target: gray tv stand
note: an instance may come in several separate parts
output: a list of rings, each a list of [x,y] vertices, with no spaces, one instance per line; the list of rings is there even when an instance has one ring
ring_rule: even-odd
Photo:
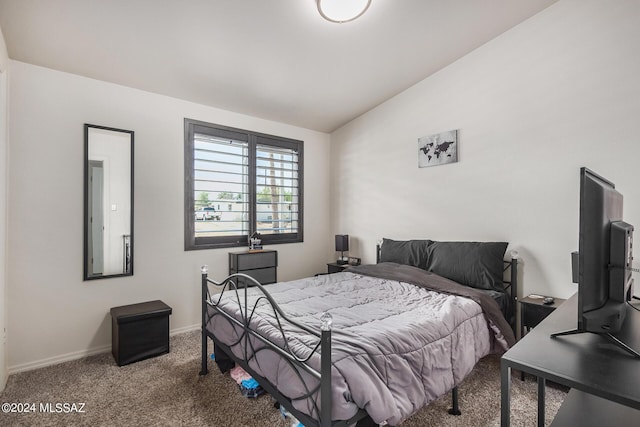
[[[546,379],[572,388],[553,422],[552,426],[571,425],[596,425],[597,419],[591,413],[609,420],[615,419],[617,424],[607,425],[638,425],[640,417],[640,361],[598,334],[577,334],[554,339],[550,335],[560,330],[575,328],[577,321],[577,293],[559,307],[506,353],[501,357],[501,427],[510,426],[510,393],[512,368],[532,374],[538,378],[538,426],[544,426],[545,388]],[[640,350],[640,312],[629,309],[621,332],[615,335],[634,349]],[[584,419],[584,423],[575,423]]]

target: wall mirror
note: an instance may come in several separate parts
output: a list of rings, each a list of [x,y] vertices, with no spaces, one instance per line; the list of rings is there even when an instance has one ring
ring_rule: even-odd
[[[84,168],[84,280],[89,280],[133,275],[133,172],[134,150],[134,132],[101,126],[84,124],[85,145]]]

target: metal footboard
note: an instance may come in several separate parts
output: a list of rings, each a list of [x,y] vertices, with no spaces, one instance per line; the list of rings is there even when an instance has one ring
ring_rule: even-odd
[[[306,426],[332,427],[347,427],[367,417],[366,411],[360,410],[352,419],[332,422],[331,353],[331,332],[332,320],[330,314],[325,313],[321,316],[322,326],[320,331],[288,318],[264,287],[252,277],[240,273],[232,274],[220,282],[208,279],[208,268],[204,265],[201,269],[202,279],[202,346],[200,375],[208,374],[207,338],[211,338],[216,347],[219,348],[237,364],[254,377],[263,388],[301,422]],[[318,419],[301,412],[294,407],[291,399],[283,395],[270,382],[250,367],[249,362],[261,351],[274,351],[290,365],[305,388],[305,393],[295,400],[311,399],[312,412]],[[250,328],[249,325],[258,305],[266,302],[272,308],[284,345],[280,346]],[[304,358],[296,355],[289,347],[283,327],[284,322],[318,338],[318,342]],[[240,339],[228,345],[221,342],[208,331],[206,325],[213,316],[220,316],[241,329]],[[241,308],[241,319],[237,319],[217,306],[225,292],[232,292]],[[241,277],[243,282],[259,288],[262,294],[250,308],[246,292],[238,292],[238,281]],[[304,372],[319,380],[319,385],[309,389],[300,372]],[[314,353],[320,354],[320,371],[307,364]],[[212,298],[209,289],[209,284],[222,288],[216,299]],[[231,349],[238,345],[243,345],[243,358],[236,357]],[[257,349],[253,346],[256,341],[265,346]],[[209,314],[208,306],[214,310],[213,314]],[[241,294],[245,296],[241,302]]]

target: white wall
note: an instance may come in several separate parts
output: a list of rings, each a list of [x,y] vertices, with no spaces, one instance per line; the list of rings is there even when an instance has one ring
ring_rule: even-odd
[[[6,319],[6,289],[7,273],[6,269],[7,263],[7,253],[6,249],[7,243],[7,191],[8,161],[7,157],[8,147],[7,137],[8,133],[7,125],[8,105],[8,57],[4,39],[0,28],[0,392],[5,388],[7,377],[7,365],[5,335]]]
[[[172,307],[171,329],[175,331],[198,325],[200,313],[199,266],[209,264],[211,276],[220,279],[228,273],[228,250],[184,251],[183,226],[184,171],[183,166],[184,135],[183,121],[186,117],[305,141],[305,243],[272,246],[279,251],[278,279],[285,280],[311,275],[326,270],[329,221],[326,210],[329,203],[329,135],[221,110],[17,62],[10,61],[10,160],[9,230],[8,321],[8,370],[14,372],[110,348],[110,307],[156,299],[160,299]],[[88,123],[135,131],[134,276],[82,282],[83,123]]]
[[[536,292],[566,298],[578,290],[570,278],[570,252],[578,248],[579,168],[585,165],[613,181],[625,197],[625,220],[640,228],[640,133],[638,127],[640,104],[640,1],[562,0],[437,73],[331,134],[332,188],[332,227],[335,232],[351,234],[352,256],[362,255],[367,263],[375,260],[375,241],[383,237],[400,239],[419,238],[449,240],[509,241],[522,257],[522,294]],[[419,169],[417,165],[418,137],[459,128],[459,163]]]

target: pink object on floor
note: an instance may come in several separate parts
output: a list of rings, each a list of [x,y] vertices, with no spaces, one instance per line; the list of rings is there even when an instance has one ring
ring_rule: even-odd
[[[239,384],[244,380],[248,380],[252,378],[242,367],[238,366],[236,366],[230,370],[230,375],[233,380],[238,384]]]

